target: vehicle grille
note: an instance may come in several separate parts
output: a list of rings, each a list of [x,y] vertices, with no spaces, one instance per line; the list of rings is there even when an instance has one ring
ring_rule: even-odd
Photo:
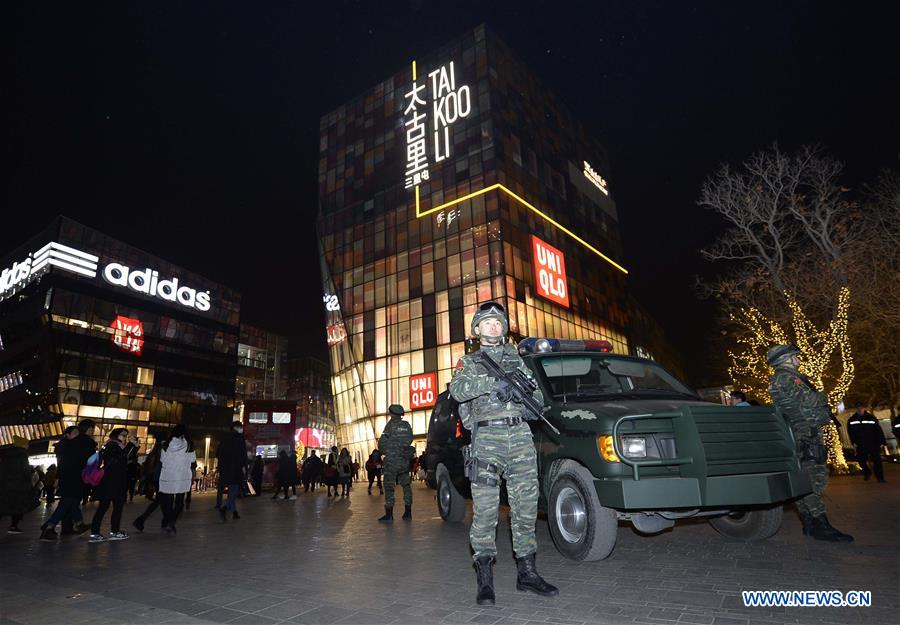
[[[694,412],[693,417],[705,452],[709,476],[790,471],[794,466],[795,452],[785,424],[780,416],[773,413],[761,414],[755,411],[744,414],[739,409],[709,413]]]

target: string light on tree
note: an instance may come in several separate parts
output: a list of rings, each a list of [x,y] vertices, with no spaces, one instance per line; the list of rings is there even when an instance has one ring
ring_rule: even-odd
[[[750,389],[758,396],[772,402],[767,387],[772,371],[765,359],[766,352],[773,344],[795,344],[800,351],[801,368],[816,388],[827,395],[829,405],[834,413],[849,390],[855,374],[848,328],[850,290],[845,287],[838,292],[835,315],[826,328],[820,330],[806,315],[798,302],[790,294],[784,293],[791,316],[790,337],[778,322],[768,318],[754,307],[743,309],[730,319],[745,330],[735,339],[741,349],[727,352],[732,363],[728,370],[730,377],[736,386]],[[836,472],[847,472],[848,468],[836,426],[830,424],[821,428],[829,462]]]

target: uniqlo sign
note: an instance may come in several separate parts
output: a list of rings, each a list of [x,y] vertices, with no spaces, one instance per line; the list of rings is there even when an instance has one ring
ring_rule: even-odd
[[[113,341],[115,345],[124,351],[137,355],[141,355],[142,349],[144,342],[144,333],[141,321],[120,315],[116,317],[111,326],[113,333]]]
[[[536,295],[568,308],[569,304],[564,256],[561,251],[532,235],[532,241],[533,255],[532,260],[534,279],[534,286]]]
[[[437,381],[437,377],[436,373],[428,373],[411,376],[409,378],[410,404],[410,409],[417,409],[435,406],[437,393],[436,391]]]

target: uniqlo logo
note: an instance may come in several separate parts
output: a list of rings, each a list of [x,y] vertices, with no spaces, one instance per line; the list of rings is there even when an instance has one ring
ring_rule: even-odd
[[[434,406],[436,401],[436,395],[437,377],[436,373],[428,373],[411,376],[409,377],[410,405],[410,409],[419,409]]]
[[[532,260],[535,292],[538,296],[556,303],[568,309],[569,305],[564,257],[561,251],[532,235],[533,256]]]
[[[144,333],[141,321],[120,315],[116,317],[111,326],[113,333],[113,341],[115,345],[124,351],[137,355],[141,355],[144,342]]]

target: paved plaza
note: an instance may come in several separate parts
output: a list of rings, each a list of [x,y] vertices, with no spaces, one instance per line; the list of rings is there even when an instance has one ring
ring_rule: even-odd
[[[467,545],[467,524],[444,524],[436,515],[434,496],[421,482],[415,484],[415,520],[386,526],[375,522],[383,502],[358,485],[350,499],[327,499],[325,493],[300,494],[297,500],[272,502],[267,496],[240,501],[241,521],[220,523],[210,495],[198,495],[179,523],[177,536],[160,535],[157,515],[147,523],[148,532],[117,543],[88,544],[85,537],[44,544],[36,539],[43,512],[29,514],[22,523],[25,534],[0,536],[0,623],[40,624],[273,623],[476,623],[486,625],[515,625],[557,623],[743,625],[899,622],[900,467],[890,466],[886,485],[858,477],[834,477],[826,494],[832,524],[857,538],[851,545],[823,543],[803,538],[795,511],[788,509],[782,530],[767,542],[748,544],[724,540],[706,522],[678,523],[673,530],[649,538],[620,525],[618,545],[609,560],[579,564],[563,559],[552,546],[545,520],[538,521],[539,570],[562,590],[559,598],[547,599],[517,592],[507,517],[503,514],[498,539],[501,551],[496,568],[497,606],[481,608],[474,603],[474,577]],[[769,589],[872,590],[873,606],[865,608],[744,608],[739,591]],[[145,502],[126,506],[127,530]],[[87,507],[88,519],[96,503]]]

